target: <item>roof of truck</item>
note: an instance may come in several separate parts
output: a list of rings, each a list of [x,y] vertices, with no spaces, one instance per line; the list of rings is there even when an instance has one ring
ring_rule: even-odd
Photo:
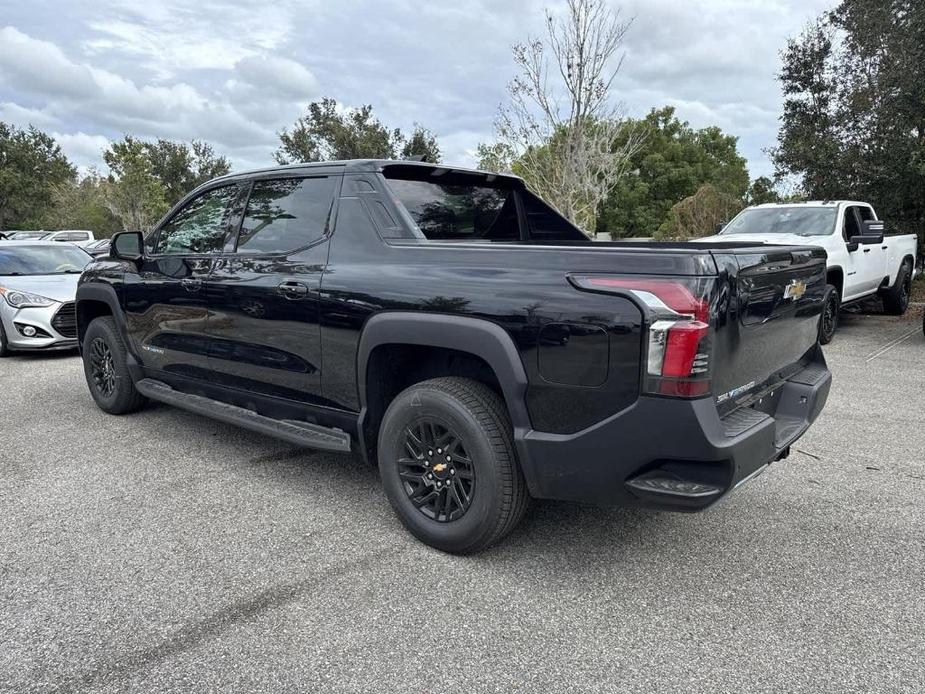
[[[405,167],[415,167],[423,169],[438,169],[458,173],[465,173],[516,180],[521,181],[520,177],[507,173],[500,173],[465,167],[410,160],[370,159],[353,159],[316,162],[307,162],[272,166],[256,169],[230,173],[213,180],[281,171],[287,171],[333,167],[342,167],[346,173],[373,173],[382,171],[386,167],[400,166]]]
[[[819,207],[836,207],[840,205],[859,205],[868,206],[871,204],[863,201],[841,200],[813,200],[811,201],[788,202],[774,203],[767,203],[751,206],[754,208],[764,208],[785,207],[796,206]]]

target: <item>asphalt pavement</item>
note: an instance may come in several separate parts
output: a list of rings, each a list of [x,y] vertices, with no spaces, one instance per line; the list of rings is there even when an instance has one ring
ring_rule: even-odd
[[[903,319],[847,313],[835,341],[825,351],[835,379],[827,407],[792,455],[703,514],[681,515],[547,503],[534,503],[521,527],[497,547],[469,559],[446,555],[420,544],[403,530],[383,496],[376,472],[353,457],[311,452],[160,405],[120,419],[97,410],[88,393],[77,356],[18,356],[0,360],[0,692],[510,692],[925,692],[925,344],[919,307]]]

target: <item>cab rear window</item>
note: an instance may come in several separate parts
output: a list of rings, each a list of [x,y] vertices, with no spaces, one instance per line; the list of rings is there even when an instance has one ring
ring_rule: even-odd
[[[389,178],[388,184],[395,196],[408,213],[420,232],[429,240],[517,241],[520,237],[514,189],[462,184],[442,183],[420,180],[404,180]]]

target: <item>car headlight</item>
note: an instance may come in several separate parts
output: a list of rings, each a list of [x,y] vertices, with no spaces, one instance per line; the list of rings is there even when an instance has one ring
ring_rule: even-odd
[[[0,295],[4,296],[7,303],[14,308],[41,307],[48,307],[58,302],[54,300],[32,293],[4,288],[0,286]]]

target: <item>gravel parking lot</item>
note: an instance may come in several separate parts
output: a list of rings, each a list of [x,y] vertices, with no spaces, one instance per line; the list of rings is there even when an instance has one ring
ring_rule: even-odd
[[[488,691],[921,692],[925,686],[925,342],[919,306],[902,320],[873,315],[845,314],[837,339],[825,351],[835,378],[827,409],[792,455],[703,515],[676,515],[538,502],[518,531],[497,547],[472,559],[447,556],[416,542],[403,531],[383,497],[376,473],[353,458],[303,450],[162,406],[118,419],[93,406],[76,356],[21,356],[0,360],[0,690],[12,692],[343,691],[425,692]]]

